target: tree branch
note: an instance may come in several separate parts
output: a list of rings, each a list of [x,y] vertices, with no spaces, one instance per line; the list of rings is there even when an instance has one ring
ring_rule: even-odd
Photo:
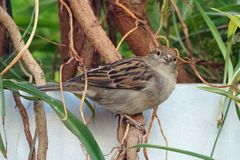
[[[107,36],[107,35],[102,28],[99,21],[98,20],[95,16],[87,0],[69,0],[69,3],[73,13],[79,24],[83,30],[86,35],[88,39],[92,44],[98,51],[101,56],[103,56],[106,62],[109,63],[113,62],[117,60],[121,59],[121,55],[116,51],[116,49],[110,40]]]

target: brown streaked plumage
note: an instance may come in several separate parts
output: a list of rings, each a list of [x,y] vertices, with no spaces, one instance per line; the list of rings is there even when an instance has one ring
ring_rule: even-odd
[[[129,114],[131,115],[142,112],[147,109],[158,105],[167,99],[175,87],[177,74],[176,67],[176,53],[174,50],[167,47],[159,47],[146,56],[138,57],[134,57],[126,59],[122,59],[113,63],[98,67],[87,72],[88,87],[87,96],[105,108],[113,112],[119,112]],[[63,83],[64,90],[72,92],[77,95],[82,93],[86,76],[83,74]],[[39,87],[42,91],[59,90],[59,86],[55,84],[48,85]]]

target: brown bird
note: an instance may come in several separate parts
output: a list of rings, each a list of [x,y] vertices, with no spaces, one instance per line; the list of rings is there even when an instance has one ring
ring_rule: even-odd
[[[168,47],[162,46],[157,48],[146,56],[138,56],[126,59],[122,59],[115,62],[98,67],[87,72],[87,77],[88,85],[87,96],[94,101],[110,111],[117,113],[122,113],[132,115],[142,112],[149,108],[157,106],[168,98],[174,89],[176,84],[177,73],[176,66],[176,51]],[[86,76],[83,74],[63,83],[63,87],[65,91],[69,91],[77,95],[81,95],[83,91]],[[40,86],[39,89],[43,91],[48,91],[59,90],[59,84],[48,84],[50,85]]]

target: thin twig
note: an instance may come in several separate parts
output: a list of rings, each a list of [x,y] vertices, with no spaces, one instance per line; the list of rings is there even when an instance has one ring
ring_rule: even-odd
[[[175,0],[170,0],[171,3],[177,15],[183,30],[184,35],[186,40],[186,44],[188,51],[189,56],[191,59],[192,55],[192,49],[190,39],[189,40],[188,28],[182,17],[178,7],[177,6],[174,1]]]
[[[126,121],[132,125],[133,125],[137,128],[140,129],[145,130],[145,128],[139,124],[131,117],[126,114],[121,114],[126,120]]]
[[[86,126],[86,124],[85,117],[83,111],[83,106],[87,91],[88,82],[87,77],[87,72],[85,67],[83,65],[84,74],[85,78],[84,82],[85,82],[84,86],[84,90],[82,96],[80,104],[80,113],[83,121]]]
[[[74,47],[73,38],[73,20],[72,13],[70,9],[67,5],[63,0],[60,0],[60,2],[66,9],[69,15],[69,25],[70,29],[69,34],[69,47],[71,50],[71,57],[68,61],[68,62],[62,65],[61,64],[60,71],[61,75],[62,75],[62,71],[63,66],[70,63],[73,59],[74,58],[79,62],[83,63],[83,61],[81,57],[77,54],[77,52]],[[82,119],[85,125],[86,123],[83,112],[83,105],[87,90],[87,77],[85,79],[84,93],[83,91],[82,99],[80,105],[80,112]],[[60,88],[61,92],[62,92],[63,89],[62,84],[62,76],[61,77],[60,80]],[[64,106],[65,114],[64,120],[66,120],[67,117],[66,106]],[[87,74],[86,70],[83,64],[83,69],[85,73],[85,76],[87,76]],[[62,101],[64,102],[64,100],[63,93],[62,93],[61,93],[62,97]]]
[[[163,137],[165,144],[166,147],[168,147],[168,141],[166,137],[162,128],[161,122],[157,114],[155,116],[157,119],[158,124],[160,129],[160,131]],[[168,152],[166,149],[165,156],[165,160],[169,159],[168,158]]]
[[[18,107],[23,123],[24,130],[26,138],[28,142],[29,148],[31,148],[33,142],[32,135],[31,135],[28,115],[26,111],[24,106],[21,101],[20,98],[19,94],[17,92],[13,92],[13,97],[15,101],[17,107]],[[35,158],[35,146],[34,149],[31,159],[32,160],[36,159]]]
[[[167,13],[166,26],[166,36],[167,40],[169,40],[170,30],[170,18],[172,6],[169,0],[168,1],[168,9]]]
[[[32,143],[31,148],[30,146],[30,151],[29,155],[28,160],[31,160],[31,156],[32,158],[33,156],[35,152],[34,153],[35,149],[35,146],[37,138],[37,132],[35,128],[35,130],[34,137]],[[35,156],[34,155],[34,157],[35,157]]]
[[[71,50],[71,56],[75,58],[77,62],[81,63],[84,71],[85,79],[84,92],[83,90],[82,98],[80,104],[80,116],[81,116],[84,123],[86,126],[86,122],[85,117],[83,111],[83,106],[87,91],[87,84],[88,86],[87,77],[87,72],[85,66],[84,68],[83,60],[78,54],[76,50],[75,49],[73,39],[73,20],[72,13],[70,9],[67,5],[63,0],[60,0],[61,4],[65,7],[69,15],[69,22],[70,20],[69,25],[70,29],[69,34],[69,47]]]
[[[145,24],[148,23],[144,20],[139,19],[136,15],[125,6],[118,1],[120,0],[116,0],[115,2],[115,6],[116,5],[123,9],[128,15],[134,19],[135,19],[135,22],[136,26],[139,26],[139,24],[143,24],[143,25],[142,27],[149,33],[152,38],[153,41],[156,46],[159,46],[158,41],[157,43],[156,37],[149,28],[150,27],[146,27]]]
[[[122,38],[118,44],[117,48],[116,46],[116,51],[118,51],[120,47],[123,42],[127,37],[127,36],[133,32],[138,29],[138,26],[135,26],[135,27],[127,32]]]
[[[191,59],[187,58],[187,60],[185,60],[181,58],[179,53],[177,49],[175,49],[177,53],[177,59],[183,62],[184,63],[190,64],[192,69],[193,69],[193,70],[195,74],[201,81],[203,83],[206,85],[213,87],[220,88],[224,88],[233,87],[233,85],[215,85],[208,82],[201,76],[196,67],[196,61],[194,57],[191,57]]]
[[[113,147],[109,153],[105,154],[104,155],[104,156],[108,156],[112,154],[115,149],[119,149],[119,147]]]
[[[166,46],[170,47],[169,46],[169,42],[167,38],[164,36],[160,35],[155,37],[158,39],[162,39],[166,42]]]
[[[61,47],[66,47],[66,44],[62,44],[58,42],[48,39],[48,38],[35,33],[34,37],[36,37],[45,41],[51,44]],[[32,33],[30,32],[29,32],[24,29],[20,27],[19,28],[18,26],[19,30],[23,31],[27,31],[25,32],[30,35]]]
[[[59,83],[61,96],[62,101],[64,109],[65,116],[64,117],[62,120],[66,120],[68,116],[67,108],[66,105],[63,92],[62,76],[62,72],[63,68],[64,65],[60,65],[60,70],[59,79],[60,79]],[[69,62],[70,64],[70,60],[71,60],[70,58],[67,63]]]
[[[160,32],[163,25],[163,14],[166,4],[166,0],[163,0],[163,2],[162,6],[160,10],[159,17],[160,15],[159,24],[160,22],[159,27],[157,30],[155,34],[155,36],[159,36],[158,35]],[[160,4],[158,4],[158,9],[160,6]]]
[[[227,85],[229,84],[225,85],[215,85],[208,82],[202,77],[196,68],[195,61],[193,57],[191,60],[191,66],[194,72],[199,79],[205,84],[212,87],[221,88],[233,87],[233,85]]]
[[[66,3],[62,0],[60,0],[60,3],[64,6],[68,13],[69,17],[69,28],[70,26],[69,33],[69,48],[70,48],[72,52],[71,54],[73,53],[72,57],[76,57],[80,59],[81,59],[77,53],[77,52],[74,47],[73,38],[73,18],[72,13],[70,9]]]
[[[112,160],[119,159],[119,156],[121,156],[121,152],[123,151],[124,142],[126,139],[128,135],[130,127],[130,125],[128,122],[127,125],[122,139],[119,148],[120,146],[120,148],[117,153],[118,154],[113,154],[116,156],[112,157]]]
[[[143,24],[143,28],[149,33],[152,38],[152,40],[155,46],[159,46],[159,44],[155,35],[154,33],[153,35],[153,33],[149,27],[144,25]]]
[[[130,125],[129,122],[126,127],[126,129],[123,137],[121,141],[121,144],[123,144],[128,134]]]
[[[33,79],[33,76],[27,71],[23,65],[21,60],[17,61],[19,62],[19,65],[22,71],[25,75],[29,77],[29,81],[27,82],[31,83]]]
[[[157,113],[157,110],[154,106],[153,111],[150,121],[149,125],[146,131],[146,134],[144,136],[143,143],[146,144],[147,144],[149,135],[153,124],[154,119]],[[143,150],[144,156],[146,160],[150,160],[149,159],[147,152],[147,148],[144,148]]]
[[[115,4],[121,8],[129,15],[134,19],[137,21],[142,21],[134,14],[125,6],[118,1],[120,0],[116,0],[115,3]]]

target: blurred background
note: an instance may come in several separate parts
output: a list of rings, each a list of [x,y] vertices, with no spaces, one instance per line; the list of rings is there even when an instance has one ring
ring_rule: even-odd
[[[185,0],[181,1],[177,0],[176,3],[187,26],[193,51],[193,55],[197,61],[197,68],[202,76],[208,81],[217,83],[223,81],[224,59],[210,30],[192,0]],[[37,31],[29,50],[40,64],[45,73],[47,81],[59,81],[59,65],[65,61],[61,57],[59,48],[61,45],[61,35],[57,0],[40,0],[40,12]],[[227,35],[229,18],[220,13],[213,10],[210,8],[216,8],[222,11],[235,15],[240,15],[240,0],[224,0],[212,1],[202,0],[198,2],[216,26],[224,42],[227,42]],[[20,30],[24,40],[26,41],[31,33],[32,25],[34,3],[33,0],[19,0],[15,1],[10,1],[9,11]],[[178,49],[182,57],[187,57],[187,51],[184,37],[180,23],[175,12],[171,11],[169,12],[166,7],[163,16],[163,25],[160,34],[164,36],[168,33],[170,46]],[[145,5],[146,12],[150,25],[155,32],[159,26],[159,12],[162,2],[163,1],[152,0],[148,0]],[[234,66],[239,65],[240,59],[240,33],[238,28],[233,41],[231,58]],[[6,49],[1,49],[0,55],[1,69],[12,60],[15,51],[11,49],[11,44],[4,48]],[[17,63],[7,75],[6,73],[5,78],[12,78],[20,80],[28,79]],[[106,14],[107,10],[102,1],[101,7],[99,10],[99,20],[104,29],[108,32],[108,28]],[[125,41],[121,46],[119,50],[123,57],[129,57],[133,54],[126,43]],[[185,66],[186,70],[191,77],[194,77],[194,81],[199,82],[192,70],[189,66]],[[121,40],[122,36],[117,30],[116,33],[116,45]],[[9,44],[11,43],[4,43],[10,39],[4,40],[0,39],[0,43],[5,44]],[[171,18],[169,18],[169,22],[166,22],[167,18],[167,13],[171,14]],[[160,40],[161,44],[165,44],[165,40]],[[167,28],[167,23],[169,23],[169,28]]]

